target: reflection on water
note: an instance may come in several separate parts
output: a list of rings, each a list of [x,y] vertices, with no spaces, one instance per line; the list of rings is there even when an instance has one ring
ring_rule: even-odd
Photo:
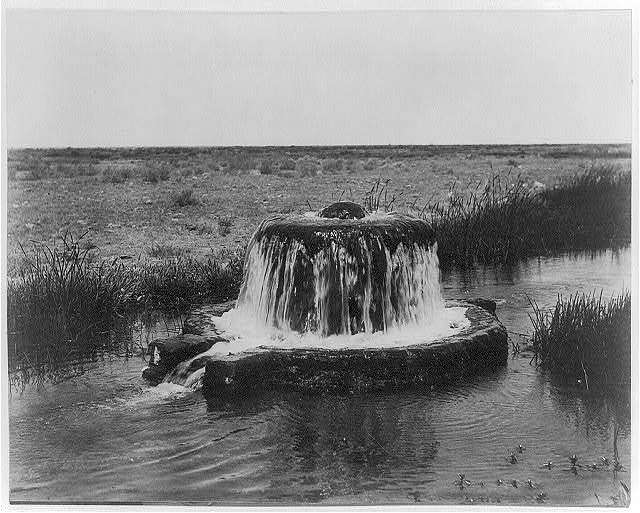
[[[386,503],[395,502],[507,502],[536,504],[536,496],[544,490],[547,504],[597,504],[594,492],[605,504],[617,491],[618,479],[630,483],[629,471],[616,475],[602,467],[590,472],[585,465],[613,456],[613,425],[619,425],[618,448],[622,464],[628,471],[630,463],[629,391],[625,389],[598,396],[567,385],[556,384],[522,357],[514,357],[504,368],[455,383],[399,393],[375,393],[338,396],[268,392],[257,396],[231,399],[210,397],[169,384],[151,388],[139,378],[144,362],[137,359],[107,361],[85,374],[43,390],[29,389],[10,398],[10,480],[12,500],[187,502],[259,503],[264,502]],[[604,288],[605,295],[630,285],[630,252],[626,252],[588,257],[542,260],[510,270],[507,274],[485,271],[470,277],[444,276],[443,291],[446,297],[483,296],[498,300],[498,315],[513,333],[529,331],[527,294],[544,306],[552,306],[557,294]],[[570,472],[569,457],[575,453],[584,464],[577,476]],[[455,484],[459,472],[469,481],[461,488]],[[516,451],[517,463],[509,463],[510,452]],[[542,464],[552,460],[551,470]]]

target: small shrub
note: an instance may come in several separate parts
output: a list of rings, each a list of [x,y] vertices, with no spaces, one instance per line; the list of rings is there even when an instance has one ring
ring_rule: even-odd
[[[231,231],[231,227],[233,224],[233,218],[229,216],[225,216],[227,217],[222,217],[218,219],[218,224],[219,232],[220,236],[225,236],[229,235]]]
[[[56,175],[61,176],[67,177],[92,176],[97,174],[98,170],[95,165],[84,163],[86,164],[74,163],[68,163],[66,164],[58,164],[56,168]]]
[[[156,258],[160,258],[165,259],[180,256],[186,252],[181,248],[177,247],[167,243],[154,243],[148,251],[149,256]]]
[[[297,161],[296,166],[296,170],[299,176],[304,177],[310,177],[317,176],[318,172],[318,166],[314,159],[308,156],[305,156]]]
[[[128,181],[131,176],[131,172],[129,168],[111,167],[107,167],[103,172],[103,181],[116,184],[121,183]]]
[[[247,155],[243,153],[235,154],[228,158],[227,163],[226,170],[231,172],[238,171],[245,171],[253,169],[254,163],[252,159]]]
[[[274,173],[275,171],[275,167],[272,161],[268,159],[266,159],[261,162],[260,167],[259,169],[261,174],[266,175],[270,175]]]
[[[376,168],[376,162],[374,159],[370,159],[365,163],[363,165],[363,169],[369,171],[370,171]]]
[[[292,171],[296,169],[296,162],[294,159],[290,158],[285,158],[280,160],[278,165],[280,170],[290,170]]]
[[[170,175],[170,171],[168,165],[151,166],[147,165],[144,169],[143,174],[143,181],[150,183],[157,183],[161,181],[166,181]]]
[[[323,172],[330,173],[337,173],[342,171],[343,167],[343,163],[342,159],[328,159],[323,162],[322,166]]]
[[[205,223],[190,223],[185,225],[186,229],[190,231],[194,231],[201,235],[204,235],[213,233],[213,229],[209,224]]]
[[[200,200],[195,196],[193,189],[183,189],[183,190],[173,195],[172,202],[173,205],[180,208],[188,206],[194,206],[200,204]]]
[[[30,167],[25,177],[26,180],[40,180],[48,178],[50,175],[50,171],[49,166],[43,163],[37,162],[39,163],[34,163],[34,165]]]

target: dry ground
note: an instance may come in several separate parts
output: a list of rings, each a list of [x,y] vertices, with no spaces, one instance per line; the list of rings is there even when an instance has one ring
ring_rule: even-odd
[[[76,235],[86,232],[85,243],[96,245],[100,257],[127,256],[144,260],[182,254],[200,257],[223,250],[233,250],[243,246],[262,219],[273,213],[315,210],[341,197],[360,201],[378,178],[390,179],[389,191],[397,196],[394,208],[405,211],[420,208],[429,200],[445,200],[453,182],[461,193],[496,174],[515,181],[518,175],[532,185],[537,182],[549,188],[563,178],[578,173],[596,161],[606,160],[628,168],[630,164],[630,146],[574,146],[344,147],[227,148],[10,150],[8,161],[8,255],[10,273],[19,261],[19,243],[28,245],[31,240],[52,242],[67,230]],[[176,197],[181,193],[187,197],[183,205]]]

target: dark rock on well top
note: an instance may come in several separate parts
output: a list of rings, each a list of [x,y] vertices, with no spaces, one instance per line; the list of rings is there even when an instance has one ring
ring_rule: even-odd
[[[319,212],[318,216],[325,218],[352,219],[362,219],[366,214],[365,210],[359,205],[353,202],[343,201],[345,202],[336,202],[324,208]]]

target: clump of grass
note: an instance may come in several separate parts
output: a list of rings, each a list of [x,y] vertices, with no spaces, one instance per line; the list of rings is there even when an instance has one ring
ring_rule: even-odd
[[[535,191],[518,177],[512,182],[509,174],[505,179],[495,174],[482,188],[480,184],[468,195],[459,194],[454,183],[447,202],[427,203],[422,212],[435,230],[438,243],[438,255],[443,269],[451,266],[468,267],[478,264],[491,265],[506,265],[527,257],[559,253],[565,251],[619,248],[629,244],[631,235],[631,177],[628,171],[620,173],[611,167],[595,166],[582,175],[577,175],[552,190]]]
[[[25,180],[35,181],[45,179],[49,177],[51,173],[48,165],[40,162],[33,162],[25,176]]]
[[[296,171],[300,177],[312,177],[318,175],[318,165],[315,160],[311,157],[307,155],[297,161],[296,166]]]
[[[280,160],[278,165],[280,170],[287,170],[292,171],[296,169],[296,162],[294,159],[290,158],[284,158]]]
[[[168,180],[170,173],[169,167],[167,165],[149,166],[145,166],[142,176],[144,182],[155,183]]]
[[[455,182],[450,190],[448,202],[429,204],[425,213],[435,231],[438,244],[438,256],[444,268],[450,265],[471,266],[476,263],[491,264],[509,263],[519,256],[527,256],[541,215],[541,200],[528,190],[525,183],[519,180],[512,184],[506,183],[501,177],[494,175],[483,188],[477,187],[472,193],[465,197],[457,191]]]
[[[572,381],[580,380],[587,389],[595,384],[614,384],[629,383],[630,378],[631,336],[631,297],[628,291],[604,301],[601,294],[577,294],[564,298],[559,296],[556,304],[552,311],[542,310],[534,301],[529,300],[534,313],[530,315],[534,330],[532,345],[535,356],[540,365],[555,371]]]
[[[62,237],[62,245],[50,247],[43,244],[34,244],[32,251],[23,250],[25,262],[17,278],[10,280],[7,287],[7,314],[9,353],[8,359],[13,378],[17,377],[24,382],[33,377],[39,378],[54,375],[64,367],[61,363],[93,354],[98,350],[109,349],[113,342],[109,336],[110,331],[123,317],[128,305],[132,300],[135,288],[133,280],[120,264],[105,262],[95,265],[89,263],[92,246],[82,247],[79,241],[67,234]]]
[[[160,258],[165,259],[174,257],[179,256],[184,254],[184,249],[175,246],[171,244],[165,243],[154,243],[148,251],[149,256],[156,258]]]
[[[183,189],[183,190],[174,194],[172,198],[172,204],[176,207],[181,208],[191,206],[199,205],[200,201],[194,193],[193,189]]]
[[[63,164],[58,164],[56,167],[56,175],[66,177],[92,176],[98,173],[97,167],[90,163],[65,163]]]
[[[254,165],[254,161],[246,154],[241,152],[231,155],[227,160],[226,171],[232,172],[239,171],[245,171],[253,169]]]
[[[382,211],[389,212],[393,210],[393,206],[397,198],[396,195],[390,192],[389,187],[390,179],[388,179],[383,182],[381,178],[378,178],[373,184],[371,188],[366,192],[363,201],[364,208],[370,212]]]
[[[181,312],[188,310],[192,305],[205,302],[223,302],[237,297],[242,280],[243,266],[243,259],[238,253],[229,257],[221,256],[212,256],[203,261],[188,257],[180,257],[163,262],[145,265],[135,270],[136,280],[136,293],[146,308],[151,308]]]
[[[111,167],[111,166],[103,170],[103,181],[116,184],[121,183],[128,181],[131,176],[131,171],[129,168]]]
[[[228,216],[218,218],[218,224],[219,232],[220,236],[226,236],[230,234],[233,223],[233,217]]]
[[[342,159],[328,159],[322,162],[322,169],[324,173],[329,173],[334,174],[342,171],[344,164]]]
[[[368,159],[363,165],[363,169],[367,171],[370,171],[376,168],[376,161],[373,159]]]
[[[32,251],[23,250],[25,261],[17,276],[9,280],[7,291],[8,358],[11,385],[64,378],[82,369],[83,364],[101,355],[125,351],[130,355],[134,349],[130,331],[133,318],[138,313],[158,309],[173,313],[184,313],[195,304],[206,302],[221,302],[237,297],[243,276],[243,257],[241,252],[220,253],[203,261],[181,255],[158,262],[125,266],[117,261],[94,263],[91,255],[94,245],[64,234],[61,247],[35,243]]]
[[[612,164],[594,164],[584,172],[561,183],[557,187],[543,192],[542,197],[545,207],[551,214],[554,229],[547,238],[563,242],[564,246],[573,249],[596,249],[604,247],[619,248],[631,243],[631,174],[629,170],[621,171]]]
[[[276,168],[272,160],[268,159],[265,159],[261,161],[259,169],[260,170],[260,174],[265,175],[270,175],[275,173],[276,172]]]

